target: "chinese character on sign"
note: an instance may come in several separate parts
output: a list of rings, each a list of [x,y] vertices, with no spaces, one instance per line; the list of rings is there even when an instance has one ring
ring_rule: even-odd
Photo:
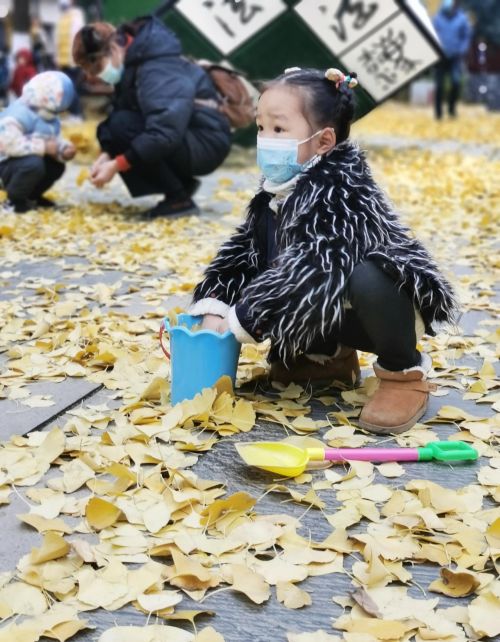
[[[263,7],[261,5],[253,3],[249,4],[244,0],[223,0],[223,4],[229,5],[233,13],[237,15],[240,24],[247,25],[257,13],[263,11]],[[217,21],[230,37],[234,38],[236,34],[233,28],[220,16],[216,15],[215,18]],[[213,8],[216,3],[212,0],[206,0],[202,4],[209,9]]]
[[[209,40],[224,54],[228,54],[239,46],[243,42],[259,31],[287,8],[283,0],[201,0],[180,0],[175,7]]]
[[[347,42],[347,33],[345,23],[345,18],[347,14],[353,18],[352,29],[356,31],[362,30],[376,13],[379,7],[378,2],[368,2],[352,0],[342,0],[341,4],[334,14],[335,23],[329,26],[337,35],[341,41]],[[327,7],[324,5],[320,8],[326,11]]]
[[[370,47],[362,47],[358,60],[359,65],[365,69],[367,73],[373,75],[385,91],[389,90],[397,83],[399,72],[407,76],[411,76],[421,63],[421,59],[411,58],[405,53],[405,47],[407,43],[407,36],[405,32],[401,30],[396,33],[391,26],[386,31],[370,44]]]
[[[342,56],[342,62],[347,70],[356,72],[361,86],[367,90],[376,101],[382,100],[404,85],[412,78],[437,60],[437,54],[431,43],[419,29],[409,20],[405,14],[401,13],[359,42]]]
[[[294,8],[308,26],[324,43],[334,54],[339,55],[361,40],[370,32],[390,17],[397,14],[400,10],[395,0],[301,0]]]

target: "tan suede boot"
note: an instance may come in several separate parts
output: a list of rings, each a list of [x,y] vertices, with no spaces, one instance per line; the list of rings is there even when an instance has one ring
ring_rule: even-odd
[[[269,377],[270,381],[277,381],[286,385],[292,382],[296,383],[321,382],[329,383],[336,381],[350,387],[359,386],[361,379],[360,368],[356,350],[346,347],[341,347],[338,354],[334,357],[328,358],[321,358],[315,355],[301,355],[294,360],[288,369],[282,362],[272,362]]]
[[[437,386],[426,380],[427,374],[431,368],[432,362],[428,355],[422,354],[422,364],[402,371],[389,371],[374,363],[374,371],[379,380],[379,386],[372,397],[365,405],[360,415],[359,426],[371,432],[382,434],[398,434],[410,429],[425,414],[430,390],[436,390]]]

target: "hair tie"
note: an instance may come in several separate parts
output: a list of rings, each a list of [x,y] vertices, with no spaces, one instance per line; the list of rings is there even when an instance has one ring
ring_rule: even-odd
[[[296,72],[301,71],[301,68],[299,67],[291,67],[285,69],[284,72],[285,75]]]
[[[325,72],[324,76],[328,80],[335,83],[336,88],[339,89],[342,84],[346,84],[351,89],[355,88],[358,84],[357,77],[356,73],[352,72],[346,76],[343,72],[336,68],[328,68]]]

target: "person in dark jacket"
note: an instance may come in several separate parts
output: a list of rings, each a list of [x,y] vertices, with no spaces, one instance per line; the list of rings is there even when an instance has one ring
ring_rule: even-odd
[[[107,183],[119,172],[133,197],[159,193],[165,197],[147,214],[151,217],[186,213],[194,210],[196,206],[191,198],[198,184],[194,177],[211,173],[222,163],[230,150],[231,138],[229,121],[218,109],[217,94],[212,82],[204,70],[181,55],[181,47],[176,35],[155,17],[145,17],[116,29],[108,23],[94,23],[82,28],[75,38],[73,46],[74,60],[91,76],[96,76],[115,87],[115,96],[112,114],[98,127],[97,134],[102,153],[91,169],[91,180],[95,186],[100,187]]]
[[[442,117],[442,107],[445,84],[448,76],[450,85],[448,91],[448,112],[451,118],[456,116],[456,105],[460,92],[463,59],[469,49],[471,37],[471,29],[469,21],[466,15],[460,8],[457,0],[443,0],[440,10],[434,18],[433,22],[444,52],[444,57],[436,66],[435,115],[439,121]]]
[[[402,223],[373,177],[363,154],[348,138],[354,111],[352,88],[356,80],[335,69],[324,71],[293,68],[267,86],[260,99],[257,112],[257,161],[263,175],[260,189],[250,204],[247,218],[221,248],[194,291],[191,314],[203,316],[202,327],[220,332],[231,330],[240,342],[257,342],[270,339],[271,378],[281,381],[339,380],[352,387],[361,375],[356,349],[375,353],[378,358],[373,368],[381,384],[361,412],[359,425],[369,431],[383,433],[400,433],[412,427],[425,411],[431,385],[427,380],[432,364],[430,357],[417,349],[417,340],[425,329],[432,334],[432,323],[454,320],[455,306],[454,292],[425,248]]]

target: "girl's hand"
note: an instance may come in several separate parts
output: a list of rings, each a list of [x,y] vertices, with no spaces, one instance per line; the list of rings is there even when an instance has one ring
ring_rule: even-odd
[[[54,158],[57,157],[59,150],[59,144],[56,138],[51,138],[45,141],[45,153],[46,155]]]
[[[216,315],[208,314],[204,316],[202,324],[202,329],[211,330],[218,333],[223,334],[230,329],[229,327],[227,319]]]
[[[108,160],[100,163],[96,170],[94,174],[91,174],[91,181],[94,186],[100,188],[109,183],[118,171],[117,164],[115,160]]]

